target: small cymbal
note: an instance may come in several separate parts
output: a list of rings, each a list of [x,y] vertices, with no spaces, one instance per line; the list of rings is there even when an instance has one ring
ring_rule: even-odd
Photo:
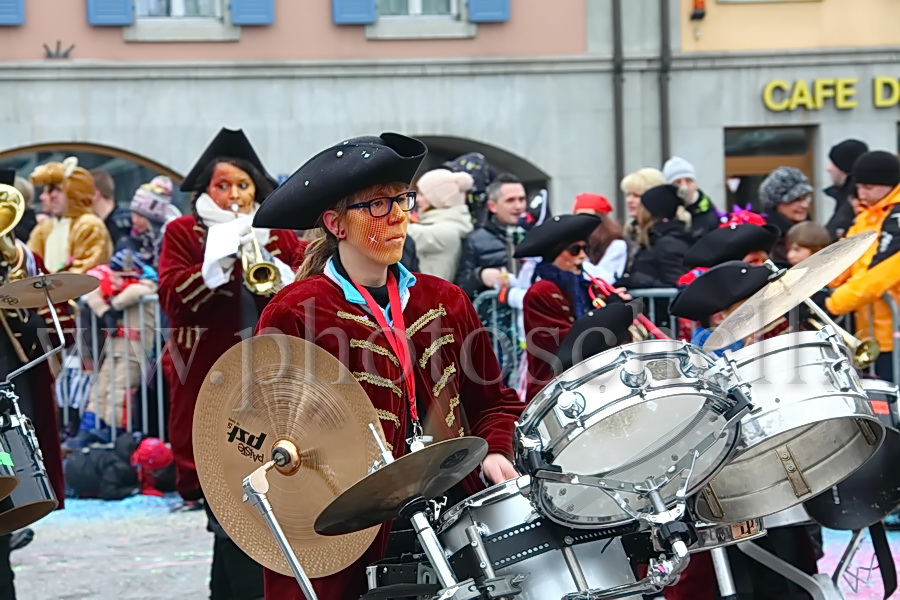
[[[43,289],[47,289],[53,304],[67,301],[81,296],[90,292],[99,286],[100,280],[92,276],[78,273],[60,272],[21,279],[6,284],[0,287],[0,307],[4,308],[19,309],[36,308],[46,306],[46,300]]]
[[[435,498],[462,480],[478,466],[487,454],[487,444],[483,439],[475,437],[464,437],[439,442],[402,457],[370,474],[347,490],[331,503],[315,520],[315,530],[324,535],[338,535],[356,531],[395,519],[400,509],[412,498],[420,496],[427,500]]]
[[[193,424],[193,445],[197,470],[205,497],[221,525],[242,550],[263,566],[287,576],[293,575],[260,513],[250,502],[243,502],[243,479],[272,458],[273,446],[292,448],[289,468],[274,468],[265,475],[269,486],[267,498],[289,542],[309,577],[314,578],[333,574],[354,563],[372,543],[379,529],[375,527],[340,537],[322,537],[312,529],[317,515],[346,489],[366,475],[380,453],[368,427],[370,422],[384,441],[378,415],[361,386],[336,358],[312,343],[287,335],[262,335],[245,340],[222,355],[207,374],[197,399]]]
[[[715,350],[728,346],[762,328],[794,308],[826,286],[862,257],[875,241],[877,235],[874,231],[861,234],[835,242],[787,270],[779,279],[772,281],[746,301],[723,321],[712,333],[703,345],[705,350]]]

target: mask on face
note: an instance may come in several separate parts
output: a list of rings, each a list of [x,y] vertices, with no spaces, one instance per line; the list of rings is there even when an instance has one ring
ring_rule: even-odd
[[[250,214],[255,198],[256,187],[250,175],[242,169],[230,163],[220,162],[215,167],[208,186],[206,192],[219,208],[246,214]]]

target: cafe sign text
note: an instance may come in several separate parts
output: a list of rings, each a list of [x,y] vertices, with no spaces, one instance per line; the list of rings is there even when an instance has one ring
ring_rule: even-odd
[[[772,80],[766,83],[763,90],[763,102],[768,109],[775,112],[792,111],[799,109],[819,110],[830,104],[838,109],[845,110],[856,108],[860,103],[859,93],[862,88],[867,88],[866,95],[871,94],[871,104],[877,108],[890,108],[900,104],[900,78],[889,76],[875,76],[869,84],[860,85],[859,78],[819,78],[810,80],[800,79],[793,81],[778,79]]]

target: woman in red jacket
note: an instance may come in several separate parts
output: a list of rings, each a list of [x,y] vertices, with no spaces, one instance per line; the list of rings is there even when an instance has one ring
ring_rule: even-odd
[[[297,282],[283,289],[268,305],[260,318],[259,331],[277,331],[309,340],[341,360],[364,389],[377,411],[394,457],[407,454],[406,439],[418,426],[437,441],[470,435],[481,437],[488,442],[488,454],[481,465],[485,478],[494,484],[517,476],[511,462],[514,424],[523,408],[514,391],[503,387],[498,363],[476,313],[464,292],[449,282],[423,274],[413,275],[400,263],[410,212],[416,199],[409,185],[427,150],[422,142],[395,133],[346,140],[314,156],[272,194],[257,215],[253,224],[264,227],[276,224],[297,229],[322,228],[322,237],[311,243]],[[359,560],[339,572],[311,580],[320,600],[350,600],[366,592],[365,567],[383,557],[391,526],[387,523]],[[303,600],[296,580],[266,570],[266,598],[274,600]],[[485,487],[476,472],[462,482],[465,494],[471,494]]]

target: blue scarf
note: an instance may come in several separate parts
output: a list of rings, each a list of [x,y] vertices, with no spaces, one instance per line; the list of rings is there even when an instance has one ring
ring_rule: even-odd
[[[591,300],[588,292],[590,283],[583,275],[561,270],[549,261],[542,261],[536,265],[535,275],[541,279],[545,279],[553,282],[565,293],[572,305],[573,316],[577,319],[583,316],[591,308]]]

